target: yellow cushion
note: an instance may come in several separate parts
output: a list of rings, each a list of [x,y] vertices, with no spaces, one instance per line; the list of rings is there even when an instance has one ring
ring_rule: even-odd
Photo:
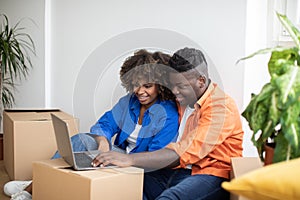
[[[282,162],[274,164],[269,165],[247,173],[235,179],[233,179],[229,182],[223,182],[222,187],[228,191],[234,194],[239,195],[255,200],[293,200],[300,199],[300,157],[287,162]]]

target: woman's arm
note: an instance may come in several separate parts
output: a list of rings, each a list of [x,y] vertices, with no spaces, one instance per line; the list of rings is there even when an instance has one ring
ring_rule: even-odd
[[[90,133],[98,135],[100,136],[104,136],[109,141],[111,141],[111,139],[115,134],[120,132],[120,125],[122,124],[124,113],[128,107],[130,99],[130,95],[123,96],[125,97],[120,98],[118,102],[116,103],[112,109],[104,113],[98,120],[90,129]]]
[[[152,117],[155,125],[155,131],[151,142],[148,147],[148,151],[153,151],[164,148],[167,145],[171,142],[176,142],[178,134],[179,120],[177,108],[175,104],[176,103],[174,103],[170,101],[165,101],[158,104],[154,104],[151,112],[152,112],[154,116]]]
[[[98,150],[101,152],[108,152],[110,149],[110,143],[107,139],[106,137],[102,136],[96,136],[95,139],[97,141],[98,145]]]

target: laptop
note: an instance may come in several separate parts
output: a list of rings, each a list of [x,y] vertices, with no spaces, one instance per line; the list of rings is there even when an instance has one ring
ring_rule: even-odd
[[[92,167],[91,163],[95,156],[96,156],[100,153],[98,150],[94,151],[90,151],[74,152],[71,144],[71,140],[69,134],[69,132],[68,123],[64,121],[54,114],[51,113],[51,116],[55,134],[57,145],[58,151],[62,158],[75,170],[86,170],[97,169],[100,167]]]

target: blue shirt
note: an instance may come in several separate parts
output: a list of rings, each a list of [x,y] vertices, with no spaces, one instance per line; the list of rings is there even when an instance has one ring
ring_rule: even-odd
[[[178,128],[179,125],[177,108],[175,103],[171,101],[162,101],[158,99],[158,100],[145,111],[141,128],[139,132],[135,148],[129,153],[137,152],[152,151],[160,149],[164,147],[171,142],[175,142],[177,138]],[[109,111],[108,111],[91,127],[90,132],[97,135],[106,137],[110,141],[113,136],[117,134],[114,144],[120,148],[125,150],[128,144],[126,140],[134,130],[139,118],[140,110],[140,103],[134,94],[128,94],[120,99],[116,105]]]

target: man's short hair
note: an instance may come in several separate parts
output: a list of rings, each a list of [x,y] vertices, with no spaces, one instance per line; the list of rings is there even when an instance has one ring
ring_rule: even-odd
[[[192,48],[188,48],[186,47],[182,49],[181,49],[174,53],[174,55],[170,58],[169,63],[170,67],[172,68],[178,72],[184,72],[188,71],[192,69],[196,69],[196,70],[200,75],[205,76],[208,80],[208,74],[207,63],[204,55],[200,50]]]

